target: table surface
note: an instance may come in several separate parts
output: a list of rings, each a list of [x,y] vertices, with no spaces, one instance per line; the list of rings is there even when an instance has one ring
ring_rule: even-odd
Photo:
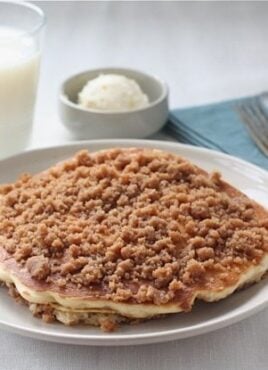
[[[170,89],[170,101],[171,107],[189,106],[256,93],[268,88],[268,55],[267,50],[268,30],[267,21],[268,3],[262,2],[177,2],[37,2],[47,14],[48,20],[41,74],[32,147],[52,145],[72,141],[71,137],[60,124],[57,111],[57,96],[60,82],[70,75],[85,69],[103,66],[126,66],[141,69],[158,75],[169,83]],[[267,346],[268,318],[268,309],[253,317],[227,328],[203,336],[162,344],[121,348],[100,348],[71,346],[37,341],[0,331],[0,368],[4,370],[59,369],[70,370],[91,369],[100,370],[151,369],[155,370],[170,369],[218,369],[261,370],[267,368],[268,358]]]

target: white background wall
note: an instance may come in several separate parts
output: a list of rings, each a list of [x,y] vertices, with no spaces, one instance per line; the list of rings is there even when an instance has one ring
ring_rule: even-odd
[[[264,2],[147,2],[82,2],[78,1],[64,2],[37,2],[46,12],[48,20],[36,118],[36,127],[33,145],[52,144],[72,139],[61,126],[57,114],[57,95],[60,82],[69,75],[86,69],[103,66],[125,66],[137,68],[156,74],[167,81],[170,87],[170,99],[171,107],[190,106],[259,92],[268,88],[268,3]]]

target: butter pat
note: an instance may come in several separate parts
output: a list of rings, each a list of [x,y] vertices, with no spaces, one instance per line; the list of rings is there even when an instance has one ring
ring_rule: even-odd
[[[78,104],[84,108],[102,111],[125,111],[142,108],[147,106],[149,102],[148,97],[141,89],[137,82],[122,75],[112,74],[102,74],[96,78],[91,80],[86,84],[78,95]]]

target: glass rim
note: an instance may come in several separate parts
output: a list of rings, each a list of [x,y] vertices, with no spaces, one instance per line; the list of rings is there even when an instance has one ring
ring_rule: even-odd
[[[40,22],[38,22],[36,26],[35,26],[29,31],[25,31],[24,33],[28,35],[32,35],[39,32],[43,27],[46,23],[46,16],[43,10],[39,7],[34,4],[32,4],[28,2],[23,2],[14,0],[9,1],[5,0],[0,0],[0,5],[2,4],[13,5],[17,5],[23,8],[27,8],[31,10],[35,13],[40,16]]]

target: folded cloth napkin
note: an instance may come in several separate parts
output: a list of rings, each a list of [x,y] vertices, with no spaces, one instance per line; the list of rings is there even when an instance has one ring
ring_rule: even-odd
[[[181,142],[212,149],[236,156],[253,163],[268,170],[268,157],[263,154],[251,138],[245,126],[241,120],[238,113],[235,108],[238,103],[250,98],[243,98],[234,100],[227,101],[201,106],[183,109],[176,109],[172,111],[169,116],[169,121],[165,127],[165,131]]]

